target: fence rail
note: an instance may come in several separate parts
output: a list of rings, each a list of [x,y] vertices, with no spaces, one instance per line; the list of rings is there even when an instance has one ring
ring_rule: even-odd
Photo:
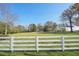
[[[76,50],[74,49],[79,50],[79,36],[21,36],[19,37],[0,37],[0,51],[13,51],[11,52],[15,51],[19,51],[32,50],[36,50],[37,52],[41,50],[63,50],[61,51],[68,50]]]

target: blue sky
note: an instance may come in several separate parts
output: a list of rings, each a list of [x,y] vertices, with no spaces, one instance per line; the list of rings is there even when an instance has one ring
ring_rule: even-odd
[[[70,5],[71,7],[71,3],[15,3],[17,4],[13,3],[12,4],[8,4],[8,5],[12,12],[16,13],[18,16],[18,21],[17,19],[16,24],[25,25],[27,25],[33,23],[38,24],[39,23],[43,23],[41,24],[45,23],[45,22],[50,20],[51,21],[58,23],[60,23],[60,16],[64,9],[65,10],[67,7],[68,9]]]

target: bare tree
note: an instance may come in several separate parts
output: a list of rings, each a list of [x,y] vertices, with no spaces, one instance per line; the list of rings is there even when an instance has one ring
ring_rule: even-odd
[[[79,3],[76,3],[72,5],[72,9],[75,9],[76,11],[76,17],[74,18],[75,22],[76,23],[74,24],[79,26]]]
[[[8,28],[7,30],[8,27],[8,23],[10,25],[14,23],[14,22],[17,18],[17,16],[13,13],[12,13],[7,5],[8,4],[0,4],[0,11],[1,17],[0,15],[1,21],[3,21],[5,24],[5,35],[9,34],[8,33]]]
[[[61,19],[66,22],[69,22],[70,25],[69,26],[71,30],[71,32],[73,32],[73,28],[72,30],[73,25],[72,27],[73,20],[72,20],[75,13],[75,9],[73,8],[74,9],[70,8],[65,10],[64,11],[61,16]]]

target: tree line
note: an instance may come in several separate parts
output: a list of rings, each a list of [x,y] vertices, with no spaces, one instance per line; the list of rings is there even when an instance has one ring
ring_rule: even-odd
[[[43,25],[39,24],[35,25],[37,24],[30,24],[27,26],[19,25],[15,26],[7,24],[7,33],[15,33],[28,32],[55,32],[57,24],[51,21],[48,21],[44,24]],[[0,22],[0,33],[5,34],[5,23],[4,22]]]

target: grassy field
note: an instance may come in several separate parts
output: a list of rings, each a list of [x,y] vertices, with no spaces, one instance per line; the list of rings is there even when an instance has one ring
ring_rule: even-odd
[[[63,51],[42,51],[38,52],[38,53],[34,51],[29,51],[31,52],[27,51],[23,51],[25,52],[12,52],[14,53],[8,52],[0,52],[0,56],[79,56],[79,51],[67,51],[61,52]]]
[[[9,36],[56,36],[69,35],[79,35],[79,32],[75,32],[71,33],[70,32],[64,33],[40,33],[32,32],[28,32],[26,33],[19,33],[13,34],[9,34]]]
[[[37,53],[36,51],[30,51],[16,52],[12,52],[14,53],[8,52],[0,52],[0,56],[79,56],[79,49],[78,51],[74,50],[75,51],[63,51],[65,52],[59,51],[41,51]],[[27,33],[19,33],[13,34],[9,34],[9,36],[65,36],[66,35],[68,36],[71,35],[69,36],[74,35],[79,35],[79,33],[78,32],[74,33],[39,33],[33,32],[29,32]],[[21,43],[23,42],[19,43],[15,43],[18,44],[29,44],[29,42],[27,43],[23,43],[25,42]],[[78,39],[77,37],[76,39]],[[72,38],[71,37],[71,39],[72,39]],[[1,43],[0,42],[0,44],[1,44]],[[44,44],[44,43],[43,42],[43,44]],[[78,45],[78,47],[79,47],[79,46]],[[1,47],[0,46],[0,48],[1,48]],[[51,48],[52,48],[52,47],[51,46]]]

